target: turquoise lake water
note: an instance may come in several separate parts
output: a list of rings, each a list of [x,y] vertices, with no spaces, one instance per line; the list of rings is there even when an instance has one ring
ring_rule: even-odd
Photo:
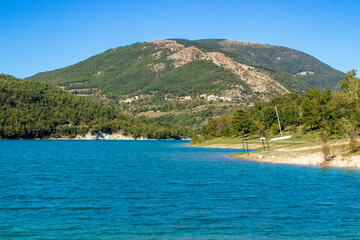
[[[0,239],[360,239],[360,171],[347,169],[261,163],[229,158],[227,154],[240,151],[234,150],[197,148],[187,146],[185,141],[32,141],[0,141]]]

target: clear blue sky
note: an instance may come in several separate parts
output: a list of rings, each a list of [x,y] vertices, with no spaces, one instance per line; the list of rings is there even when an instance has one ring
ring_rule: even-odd
[[[48,0],[44,1],[36,0],[0,0],[0,73],[12,74],[17,77],[24,78],[37,73],[71,65],[111,48],[153,40],[173,38],[199,39],[210,38],[223,38],[231,40],[245,41],[285,46],[308,53],[336,69],[346,72],[352,69],[360,69],[360,0],[220,0],[184,0],[180,1],[164,0],[150,0],[146,1],[132,0]]]

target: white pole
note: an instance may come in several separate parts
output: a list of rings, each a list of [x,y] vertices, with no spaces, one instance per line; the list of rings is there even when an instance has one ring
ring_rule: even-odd
[[[280,131],[282,137],[282,131],[279,118],[278,114],[277,107],[275,106],[277,118]]]

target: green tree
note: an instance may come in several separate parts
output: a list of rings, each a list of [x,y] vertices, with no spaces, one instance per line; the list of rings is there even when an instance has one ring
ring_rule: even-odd
[[[257,131],[257,133],[261,136],[265,136],[266,134],[266,129],[263,124],[262,124],[260,119],[257,119],[255,122],[256,127]]]
[[[357,139],[358,135],[358,124],[357,117],[359,116],[360,100],[360,79],[356,77],[356,72],[355,70],[351,70],[345,74],[344,80],[340,81],[340,85],[339,87],[348,97],[354,101],[356,105],[356,109],[350,114],[350,118],[351,126],[348,131],[350,152],[354,152],[356,151],[358,147],[358,143]]]
[[[277,122],[277,118],[276,114],[275,107],[271,105],[267,105],[269,106],[264,106],[261,110],[261,121],[268,130],[271,126],[273,124]]]
[[[322,114],[323,108],[322,101],[322,97],[318,89],[312,88],[306,93],[303,101],[301,105],[303,113],[302,118],[302,122],[305,128],[311,130],[317,129],[320,128],[323,120],[323,116]]]
[[[206,125],[205,126],[203,131],[205,136],[210,137],[210,138],[219,136],[218,128],[219,120],[214,118],[215,119],[210,119]]]
[[[230,116],[223,115],[219,120],[218,127],[218,131],[219,135],[224,136],[229,136],[231,135],[230,122],[231,119]]]
[[[286,104],[285,104],[279,108],[279,113],[281,124],[285,129],[286,126],[293,125],[298,125],[299,123],[300,114],[299,107],[295,102],[290,102]]]
[[[343,80],[339,82],[340,84],[339,88],[345,93],[349,95],[350,97],[356,101],[358,107],[359,107],[360,99],[360,79],[356,77],[357,73],[355,70],[351,70],[345,74],[344,80]]]
[[[247,110],[243,109],[237,109],[232,113],[230,123],[231,121],[231,126],[233,134],[237,136],[241,135],[243,136],[246,134],[250,134],[254,132],[255,128],[255,126],[249,112]]]

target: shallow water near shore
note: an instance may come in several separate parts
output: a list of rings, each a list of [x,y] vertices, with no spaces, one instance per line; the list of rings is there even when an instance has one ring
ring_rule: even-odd
[[[198,148],[187,146],[185,141],[30,141],[0,141],[0,239],[184,239],[360,239],[360,170],[254,162],[226,157],[241,150]]]

